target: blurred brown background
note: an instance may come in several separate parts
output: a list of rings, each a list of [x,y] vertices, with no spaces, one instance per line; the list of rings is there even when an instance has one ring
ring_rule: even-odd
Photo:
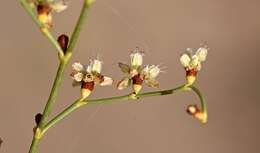
[[[162,89],[169,88],[182,84],[184,80],[184,71],[179,62],[179,56],[188,47],[198,48],[199,44],[206,41],[211,49],[207,61],[203,64],[203,68],[196,83],[206,97],[209,111],[209,124],[203,125],[186,114],[185,109],[188,104],[197,103],[199,99],[191,92],[183,93],[162,97],[146,98],[138,102],[118,103],[106,105],[93,105],[80,109],[58,124],[46,134],[39,148],[39,153],[174,153],[259,153],[259,111],[259,64],[256,60],[259,56],[260,42],[259,36],[260,28],[260,0],[166,0],[162,1],[138,0],[97,0],[92,9],[74,53],[72,61],[80,61],[87,64],[89,59],[100,53],[104,62],[104,74],[112,76],[118,81],[122,76],[117,65],[118,60],[128,62],[130,50],[138,46],[146,51],[144,62],[148,64],[161,64],[167,67],[166,72],[159,77]],[[27,153],[31,140],[35,114],[42,111],[48,96],[58,63],[56,53],[45,37],[40,34],[38,29],[17,1],[1,1],[0,10],[1,26],[0,30],[1,36],[1,58],[0,62],[1,68],[0,137],[4,140],[0,153]],[[71,1],[69,9],[62,13],[55,15],[55,27],[52,32],[57,36],[62,33],[71,33],[83,0]],[[52,116],[59,112],[77,98],[80,89],[71,87],[71,80],[69,76],[71,68],[69,67],[66,72],[66,76],[59,94]],[[120,92],[110,87],[97,88],[91,98],[112,96],[129,93],[130,89]],[[146,92],[153,89],[145,88]]]

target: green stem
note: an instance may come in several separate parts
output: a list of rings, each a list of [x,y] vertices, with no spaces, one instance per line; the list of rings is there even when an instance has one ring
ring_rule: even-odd
[[[31,17],[34,22],[35,22],[42,32],[50,42],[55,48],[62,57],[64,55],[63,51],[57,41],[52,35],[48,29],[48,28],[44,27],[46,26],[40,22],[37,17],[35,13],[31,7],[28,3],[27,0],[20,0],[20,2],[23,7]]]
[[[79,36],[81,30],[84,24],[88,14],[89,10],[90,7],[93,2],[93,0],[84,0],[84,4],[83,4],[79,18],[73,32],[69,43],[68,48],[66,52],[69,53],[71,53],[74,48]]]
[[[29,153],[36,153],[37,152],[37,148],[39,144],[40,139],[33,138],[30,148]]]
[[[63,79],[64,71],[66,67],[67,63],[68,62],[61,61],[59,66],[58,69],[55,80],[52,87],[50,94],[50,95],[47,102],[45,107],[43,113],[41,120],[39,124],[39,128],[42,129],[44,126],[52,109],[54,103],[58,93],[58,89],[60,88],[62,79]]]
[[[193,86],[189,87],[188,87],[185,85],[181,85],[181,86],[171,89],[158,91],[142,93],[137,95],[130,94],[126,95],[113,97],[107,98],[98,99],[90,100],[76,100],[73,104],[68,107],[63,111],[56,116],[50,121],[47,123],[43,130],[43,133],[53,126],[61,120],[67,116],[72,112],[78,108],[86,104],[106,104],[118,101],[123,102],[123,101],[132,100],[148,97],[155,96],[161,96],[166,95],[173,94],[178,91],[186,91],[190,88],[194,90],[195,92],[200,98],[202,106],[202,109],[205,110],[206,108],[204,100],[201,94],[198,89]]]
[[[47,28],[39,21],[34,12],[27,2],[25,1],[27,0],[20,0],[21,4],[32,18],[35,23],[39,26],[41,30],[44,34],[58,51],[60,56],[60,63],[52,89],[46,105],[44,110],[43,115],[38,127],[38,132],[35,132],[30,148],[29,153],[35,153],[37,152],[37,148],[39,144],[41,138],[44,132],[42,131],[43,127],[45,127],[46,122],[51,111],[60,86],[64,75],[64,71],[70,58],[72,54],[72,51],[74,48],[79,36],[79,34],[83,26],[84,21],[90,6],[93,2],[93,0],[84,0],[84,3],[77,23],[74,29],[74,31],[71,37],[71,38],[67,52],[65,56],[64,55],[63,51],[56,40],[53,37]]]
[[[189,88],[191,88],[199,97],[201,105],[201,111],[206,114],[207,114],[207,108],[204,97],[202,95],[199,89],[194,86],[190,86]]]

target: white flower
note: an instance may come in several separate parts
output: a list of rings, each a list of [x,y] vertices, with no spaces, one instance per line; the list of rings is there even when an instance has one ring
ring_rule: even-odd
[[[83,71],[84,67],[80,62],[76,62],[72,64],[72,66],[73,70],[78,71]]]
[[[60,0],[58,1],[53,1],[50,5],[50,6],[52,9],[54,11],[58,13],[64,11],[66,8],[67,10],[68,5],[67,4],[64,0]]]
[[[90,73],[101,73],[102,65],[102,61],[101,61],[97,59],[93,60],[90,60],[90,64],[87,68],[87,72]]]
[[[150,80],[151,79],[155,79],[159,74],[161,72],[159,66],[157,65],[150,65],[152,66],[147,65],[142,71],[141,74],[145,75],[144,76],[144,78],[146,78]]]
[[[57,12],[58,13],[63,11],[68,7],[67,3],[63,0],[58,0],[56,1],[52,0],[54,1],[49,1],[46,3],[42,3],[38,2],[38,4],[36,1],[37,8],[38,20],[48,28],[52,27],[53,26],[52,15],[53,12]]]
[[[130,55],[131,62],[131,66],[134,67],[138,68],[139,67],[142,65],[143,61],[143,56],[144,54],[138,50],[140,49],[138,48],[136,48]]]
[[[201,66],[201,62],[204,62],[206,59],[208,49],[206,47],[202,47],[198,49],[195,54],[193,54],[191,49],[187,49],[187,53],[182,54],[180,58],[180,61],[184,68],[189,69],[187,70],[196,69],[198,71],[200,70]]]

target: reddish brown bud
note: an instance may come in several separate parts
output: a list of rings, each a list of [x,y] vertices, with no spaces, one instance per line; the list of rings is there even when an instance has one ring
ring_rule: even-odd
[[[65,53],[66,53],[68,45],[69,39],[69,37],[67,35],[63,34],[59,36],[57,40],[60,46],[64,52]]]
[[[35,119],[36,125],[39,125],[40,121],[41,121],[42,115],[41,113],[37,113],[35,116]]]
[[[92,82],[82,82],[82,84],[81,88],[83,89],[87,89],[91,91],[93,91],[94,87],[94,81],[90,81]]]
[[[138,74],[133,77],[132,78],[133,84],[140,85],[142,85],[143,81],[140,76],[140,74]]]

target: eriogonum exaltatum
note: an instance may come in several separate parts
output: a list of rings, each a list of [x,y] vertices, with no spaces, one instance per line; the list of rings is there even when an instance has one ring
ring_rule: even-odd
[[[132,83],[133,87],[134,93],[137,94],[139,93],[142,87],[142,83],[145,82],[148,86],[153,87],[159,87],[159,84],[157,80],[156,79],[159,74],[161,71],[158,65],[148,65],[143,68],[142,66],[143,62],[143,58],[144,54],[143,52],[139,51],[139,48],[136,48],[130,55],[130,65],[122,63],[119,63],[119,66],[122,72],[123,72],[127,75],[118,83],[117,87],[120,91],[121,90],[125,88],[130,86]]]
[[[86,66],[85,66],[78,62],[73,63],[72,67],[73,69],[73,73],[72,71],[71,75],[73,79],[73,86],[81,85],[81,97],[85,99],[86,98],[88,97],[94,88],[95,85],[105,86],[110,85],[112,85],[113,81],[110,77],[105,76],[101,74],[102,65],[102,61],[101,61],[97,59],[93,59],[95,60],[90,60],[90,64]]]
[[[193,53],[192,49],[188,48],[186,53],[182,54],[180,58],[180,61],[183,66],[184,67],[186,71],[186,77],[188,86],[189,85],[193,84],[196,79],[197,72],[201,69],[201,62],[204,62],[206,59],[208,48],[204,47],[200,47],[196,52],[197,53]]]
[[[49,0],[51,1],[43,2],[35,2],[37,7],[37,12],[39,21],[45,25],[45,27],[49,28],[53,26],[52,17],[52,13],[54,12],[58,13],[64,11],[68,6],[65,0]]]

